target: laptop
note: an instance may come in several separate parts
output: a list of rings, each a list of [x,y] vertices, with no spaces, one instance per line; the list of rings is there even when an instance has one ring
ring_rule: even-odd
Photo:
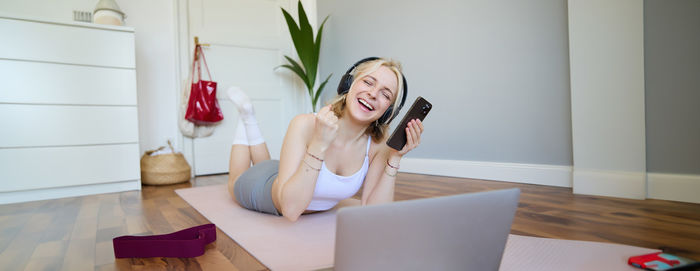
[[[390,204],[343,208],[338,211],[337,220],[334,270],[498,270],[519,199],[520,189],[511,189],[416,200],[395,202]]]

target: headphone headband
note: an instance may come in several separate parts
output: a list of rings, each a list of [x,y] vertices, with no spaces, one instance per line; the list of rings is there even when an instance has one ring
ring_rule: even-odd
[[[351,74],[354,69],[361,64],[367,62],[380,59],[379,57],[368,57],[359,61],[354,64],[347,70],[345,74]]]

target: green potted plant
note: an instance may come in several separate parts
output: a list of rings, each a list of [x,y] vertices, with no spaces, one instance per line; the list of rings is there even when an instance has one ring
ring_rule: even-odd
[[[317,35],[314,40],[313,31],[302,5],[301,0],[298,3],[298,11],[299,23],[298,25],[290,14],[286,10],[282,9],[293,43],[300,60],[301,65],[289,56],[284,56],[289,63],[279,66],[290,70],[296,74],[304,83],[307,89],[311,102],[313,112],[316,112],[317,104],[322,91],[332,74],[329,74],[327,78],[319,84],[318,89],[314,90],[318,69],[319,56],[323,27],[328,17],[325,18],[319,28]]]

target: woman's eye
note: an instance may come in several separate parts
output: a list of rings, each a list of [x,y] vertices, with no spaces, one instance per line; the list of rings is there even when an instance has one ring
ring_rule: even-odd
[[[388,93],[384,92],[383,93],[384,97],[388,99],[390,99],[390,95]]]
[[[368,80],[363,80],[366,85],[371,86],[372,84],[373,83]]]

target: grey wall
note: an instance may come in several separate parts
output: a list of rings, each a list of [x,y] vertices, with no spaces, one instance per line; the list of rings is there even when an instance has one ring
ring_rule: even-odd
[[[442,0],[428,1],[406,0],[318,0],[318,20],[330,14],[324,33],[321,57],[321,71],[323,77],[331,71],[334,75],[324,98],[329,99],[334,93],[339,78],[352,63],[366,56],[384,56],[401,60],[410,87],[407,105],[420,95],[434,103],[434,109],[425,121],[426,130],[420,147],[410,153],[408,157],[443,159],[565,165],[572,165],[567,18],[566,0],[507,1],[503,0]]]
[[[646,0],[644,13],[645,41],[646,134],[647,140],[647,171],[671,173],[700,174],[700,0]]]

